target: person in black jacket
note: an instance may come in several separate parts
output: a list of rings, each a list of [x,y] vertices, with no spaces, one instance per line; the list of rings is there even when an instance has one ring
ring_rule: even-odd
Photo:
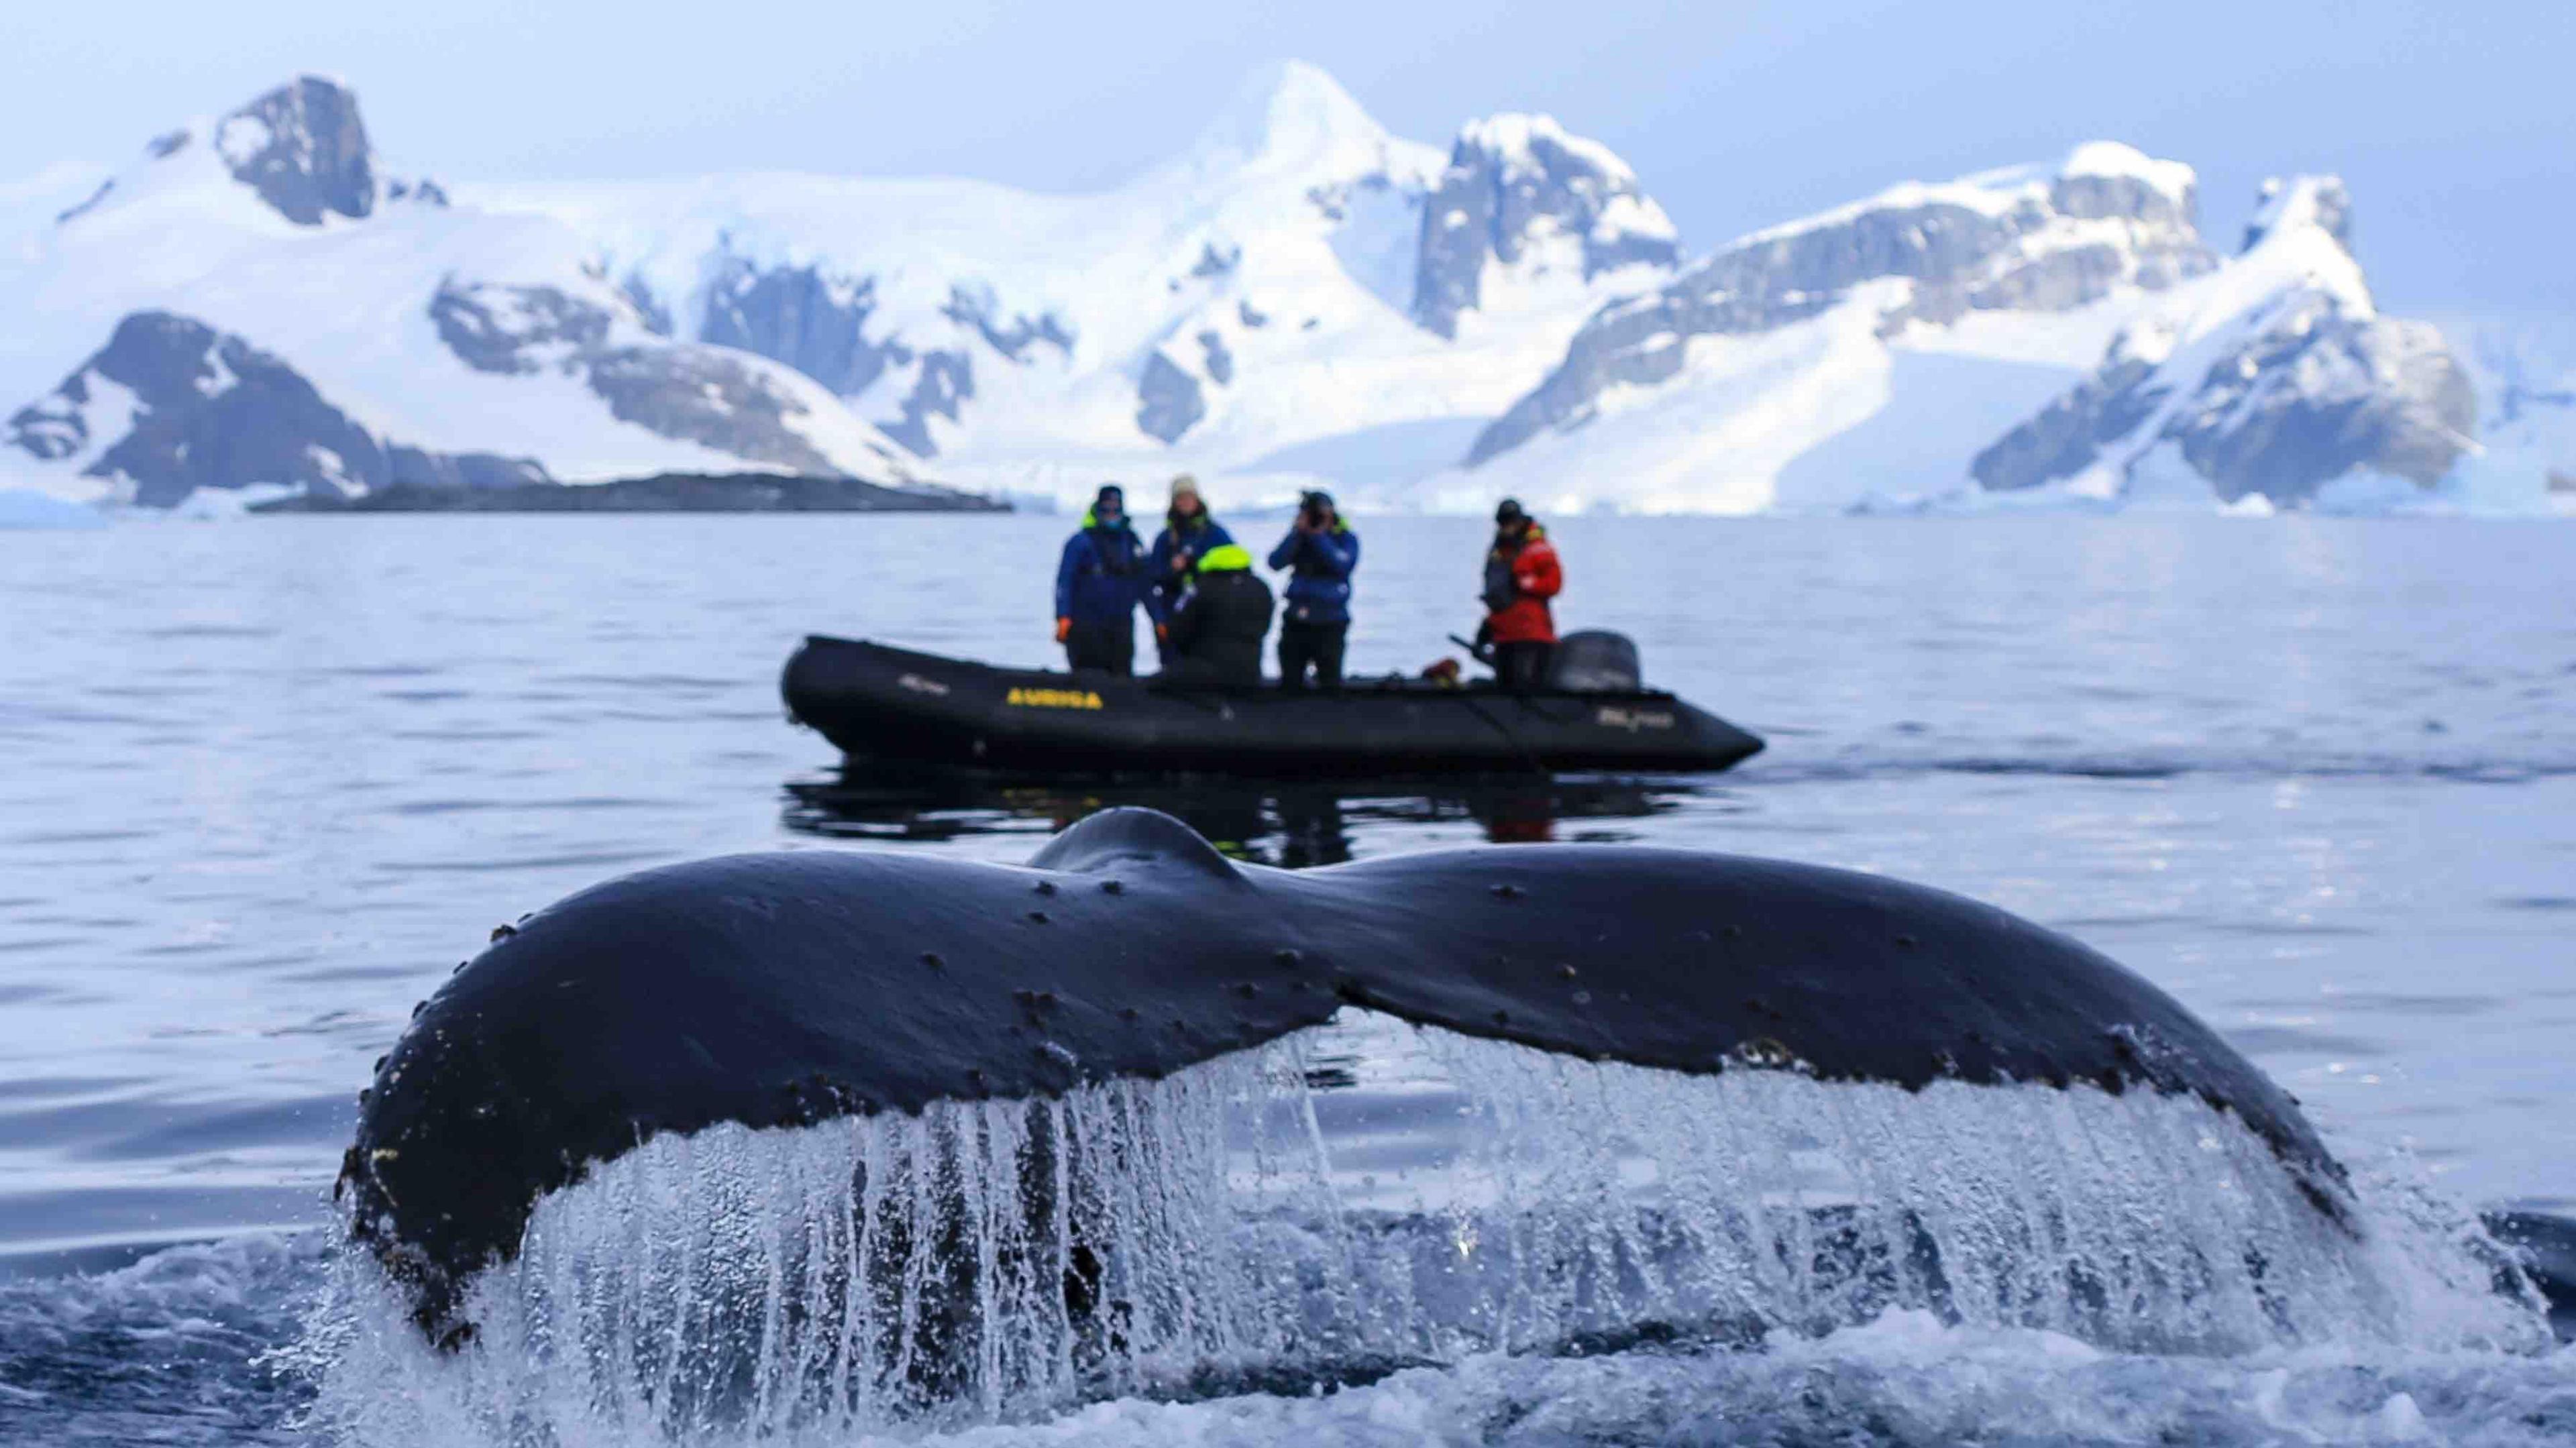
[[[1194,584],[1169,623],[1170,676],[1187,682],[1247,686],[1260,684],[1262,649],[1270,624],[1274,600],[1269,586],[1251,571],[1252,557],[1243,547],[1229,543],[1208,550],[1198,561]]]

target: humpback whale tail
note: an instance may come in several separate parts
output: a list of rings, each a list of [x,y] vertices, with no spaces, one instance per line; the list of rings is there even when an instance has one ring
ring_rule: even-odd
[[[353,1235],[457,1374],[493,1402],[613,1400],[660,1425],[1005,1416],[1095,1391],[1182,1390],[1201,1373],[1285,1364],[1316,1372],[1660,1335],[1816,1330],[1899,1306],[2110,1341],[2213,1348],[2404,1330],[2425,1291],[2457,1292],[2486,1332],[2509,1337],[2529,1313],[2489,1292],[2488,1265],[2376,1217],[2290,1099],[2169,998],[2092,950],[1984,905],[1897,882],[1780,862],[1629,848],[1538,846],[1425,853],[1295,874],[1233,863],[1167,816],[1117,810],[1070,829],[1021,868],[870,850],[728,857],[611,880],[539,913],[459,972],[420,1012],[372,1087],[343,1178]]]

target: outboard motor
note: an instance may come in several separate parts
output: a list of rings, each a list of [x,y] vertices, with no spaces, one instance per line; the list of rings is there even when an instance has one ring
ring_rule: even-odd
[[[1570,632],[1558,641],[1551,657],[1546,687],[1560,691],[1596,693],[1635,693],[1642,689],[1638,647],[1624,634],[1601,630]]]

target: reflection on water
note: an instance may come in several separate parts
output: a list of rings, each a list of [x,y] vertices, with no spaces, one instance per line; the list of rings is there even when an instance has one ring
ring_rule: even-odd
[[[789,830],[825,837],[885,841],[933,842],[975,835],[1050,835],[1096,811],[1119,806],[1145,806],[1176,816],[1237,859],[1289,868],[1337,864],[1354,858],[1357,834],[1379,827],[1418,832],[1424,826],[1471,825],[1487,843],[1621,842],[1643,833],[1632,824],[1691,805],[1697,811],[1724,807],[1724,794],[1709,785],[1679,780],[1596,779],[1569,777],[1490,781],[1408,780],[1315,782],[1233,781],[1063,783],[853,763],[822,779],[790,780],[782,820]]]

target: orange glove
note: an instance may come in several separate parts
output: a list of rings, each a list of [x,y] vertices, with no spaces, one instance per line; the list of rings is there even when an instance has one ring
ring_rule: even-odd
[[[1169,642],[1169,629],[1167,625],[1158,622],[1154,627],[1155,636],[1159,642]]]
[[[1056,620],[1054,632],[1054,640],[1060,644],[1068,639],[1071,626],[1071,619],[1061,617]]]

